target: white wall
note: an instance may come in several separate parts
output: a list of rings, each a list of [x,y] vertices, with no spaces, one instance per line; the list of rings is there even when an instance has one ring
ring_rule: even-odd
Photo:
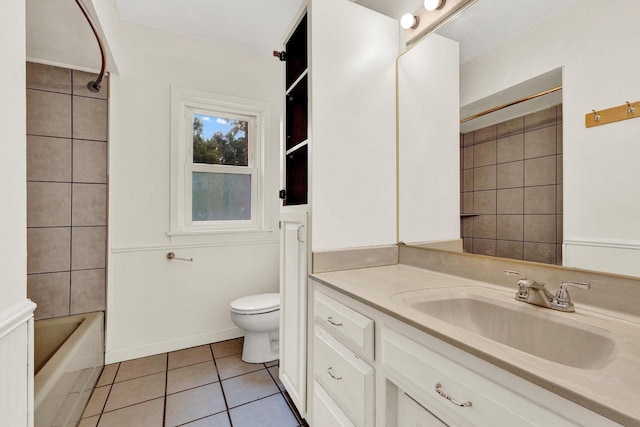
[[[396,244],[395,165],[395,59],[398,53],[398,25],[397,21],[345,0],[322,0],[311,3],[310,15],[311,61],[311,159],[312,250],[317,251],[341,248]]]
[[[278,198],[282,64],[268,55],[262,56],[184,36],[123,22],[120,29],[120,55],[126,73],[111,78],[110,125],[110,252],[107,309],[106,363],[240,336],[241,332],[229,319],[228,305],[233,299],[252,293],[278,291]],[[271,105],[266,144],[266,226],[271,230],[266,239],[247,239],[243,244],[220,238],[175,236],[168,238],[170,214],[170,85],[261,101]],[[178,256],[193,257],[193,263],[166,260],[166,255],[171,250]]]
[[[459,81],[459,44],[455,41],[432,34],[398,59],[399,121],[399,240],[406,243],[442,240],[456,240],[460,238],[459,159],[459,103],[458,99]]]
[[[595,0],[582,0],[557,15],[527,31],[514,39],[462,65],[461,70],[461,105],[465,105],[543,73],[564,66],[563,96],[564,166],[564,265],[598,269],[640,276],[640,200],[637,196],[640,179],[640,145],[637,138],[640,120],[629,120],[589,129],[585,128],[585,115],[593,109],[604,109],[640,99],[640,82],[636,71],[640,66],[640,56],[636,54],[640,31],[637,20],[640,15],[640,2],[633,0],[617,0],[613,2],[602,2]],[[614,259],[624,249],[627,260],[622,266]],[[599,266],[592,265],[592,259],[600,259]]]
[[[25,69],[26,65],[25,38],[25,0],[4,3],[0,17],[0,55],[2,62],[0,69],[0,128],[3,132],[0,136],[0,195],[3,207],[0,211],[0,223],[3,229],[0,244],[0,317],[0,411],[3,424],[19,427],[32,425],[33,419],[32,408],[33,402],[32,357],[33,339],[30,326],[34,305],[27,300],[26,294],[26,120]]]

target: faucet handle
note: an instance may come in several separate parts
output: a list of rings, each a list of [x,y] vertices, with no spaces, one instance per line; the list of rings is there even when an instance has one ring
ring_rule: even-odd
[[[589,290],[591,287],[590,283],[584,282],[568,281],[562,283],[559,288],[555,295],[554,301],[553,301],[555,305],[564,307],[568,311],[574,311],[573,308],[574,304],[572,303],[570,295],[567,288],[571,286]]]
[[[517,275],[524,279],[527,279],[526,275],[520,272],[512,270],[505,269],[504,272],[507,275]]]

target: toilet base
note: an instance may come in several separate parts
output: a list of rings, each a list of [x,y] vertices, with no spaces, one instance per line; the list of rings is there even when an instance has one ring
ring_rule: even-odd
[[[242,361],[249,363],[264,363],[278,359],[279,355],[279,330],[268,332],[255,332],[245,331],[244,344],[243,343]]]

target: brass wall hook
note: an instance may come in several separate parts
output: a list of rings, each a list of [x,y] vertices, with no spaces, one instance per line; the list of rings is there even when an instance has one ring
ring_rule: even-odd
[[[600,118],[600,114],[599,116],[594,108],[592,111],[593,111],[594,119],[595,122],[599,122]]]
[[[626,101],[627,109],[627,114],[632,115],[633,115],[635,111],[635,107],[628,102],[630,101]]]

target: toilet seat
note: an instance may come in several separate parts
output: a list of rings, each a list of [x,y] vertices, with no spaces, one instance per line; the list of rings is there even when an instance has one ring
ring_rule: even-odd
[[[237,299],[231,302],[229,307],[231,312],[238,314],[251,315],[268,313],[279,310],[280,302],[280,298],[279,293],[266,293],[260,294],[251,295]]]

